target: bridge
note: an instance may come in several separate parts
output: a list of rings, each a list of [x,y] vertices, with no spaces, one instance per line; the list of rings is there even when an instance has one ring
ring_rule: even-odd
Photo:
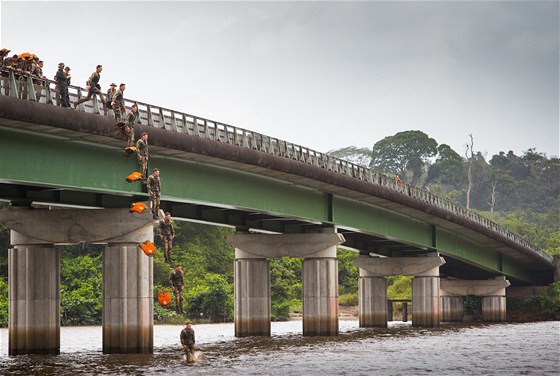
[[[412,317],[414,326],[437,327],[441,321],[462,321],[462,300],[465,295],[482,295],[484,320],[504,322],[506,287],[513,286],[546,286],[558,277],[558,261],[518,236],[483,217],[426,190],[397,182],[389,177],[361,166],[288,142],[220,122],[136,101],[140,111],[134,134],[149,133],[150,169],[160,168],[162,185],[162,210],[171,212],[173,218],[235,227],[236,233],[228,238],[235,250],[235,336],[270,335],[270,257],[303,257],[303,335],[338,335],[338,291],[336,246],[348,247],[360,253],[355,263],[360,269],[359,292],[359,318],[361,327],[387,327],[386,275],[413,275]],[[122,157],[125,140],[115,135],[112,115],[104,116],[96,97],[74,110],[55,106],[55,83],[45,79],[42,85],[6,71],[0,86],[0,199],[10,203],[10,210],[0,211],[0,222],[12,230],[9,254],[9,354],[59,353],[59,255],[54,245],[81,242],[107,244],[103,253],[103,352],[136,353],[153,352],[153,309],[152,260],[138,249],[137,243],[153,239],[153,220],[149,214],[132,214],[127,211],[133,202],[148,200],[144,185],[127,183],[124,178],[139,168],[135,160]],[[83,97],[84,88],[70,86],[71,102]],[[53,206],[61,210],[32,209],[40,205]]]

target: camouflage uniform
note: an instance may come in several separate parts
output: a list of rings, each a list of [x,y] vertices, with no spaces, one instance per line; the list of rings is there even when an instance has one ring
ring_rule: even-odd
[[[184,279],[182,270],[175,269],[170,272],[169,277],[172,287],[173,292],[175,296],[176,302],[177,311],[182,314],[183,310],[183,293]]]
[[[127,143],[127,147],[131,147],[134,146],[134,126],[136,119],[136,114],[131,111],[129,111],[127,115],[126,124],[123,129],[125,134],[126,135],[127,135],[128,142]]]
[[[195,334],[193,329],[191,328],[185,328],[181,331],[180,336],[180,340],[185,352],[185,353],[189,362],[190,358],[194,356],[195,346]]]
[[[122,116],[126,109],[125,106],[124,100],[124,96],[123,92],[119,89],[113,94],[112,101],[112,108],[114,112],[115,120],[115,126],[119,123],[123,122]]]
[[[111,104],[112,98],[116,91],[115,87],[113,86],[109,86],[111,87],[107,90],[106,97],[105,105],[104,110],[104,114],[107,115],[107,113],[108,109],[112,109],[112,105]]]
[[[69,100],[67,103],[68,97],[69,99],[68,92],[68,85],[66,76],[63,70],[63,65],[57,71],[54,78],[56,82],[57,90],[57,102],[59,106],[66,107],[70,107]]]
[[[89,86],[88,94],[87,97],[81,99],[74,103],[74,107],[77,107],[78,105],[91,99],[93,95],[98,94],[103,105],[105,103],[105,99],[103,94],[100,88],[99,82],[100,78],[100,74],[96,71],[92,73],[92,74],[86,83],[86,86]]]
[[[32,81],[38,86],[36,93],[36,98],[37,102],[39,102],[41,97],[42,91],[42,89],[44,85],[43,76],[43,72],[39,62],[36,62],[33,67],[32,75],[36,78]]]
[[[173,227],[173,221],[164,219],[159,221],[159,233],[164,245],[164,250],[165,262],[172,263],[171,257],[172,251],[172,242],[175,235]]]
[[[160,204],[160,177],[155,177],[153,174],[148,177],[147,183],[148,193],[149,193],[152,206],[152,213],[154,219],[158,219],[159,210]]]
[[[146,179],[147,168],[149,156],[148,153],[148,143],[141,139],[141,138],[137,141],[136,145],[136,149],[138,161],[141,167],[141,169],[142,179]]]

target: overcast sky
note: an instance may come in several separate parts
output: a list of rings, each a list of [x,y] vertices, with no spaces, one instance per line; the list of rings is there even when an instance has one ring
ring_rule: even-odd
[[[421,130],[440,143],[448,144],[462,156],[469,132],[474,135],[475,149],[492,155],[498,152],[512,150],[519,155],[532,146],[550,156],[559,154],[559,1],[399,2],[112,2],[2,2],[0,44],[15,53],[33,52],[45,60],[45,74],[52,79],[59,61],[72,67],[73,84],[83,85],[97,64],[103,64],[101,83],[105,92],[110,82],[127,83],[126,97],[249,129],[324,152],[351,145],[370,148],[378,140],[404,130]]]

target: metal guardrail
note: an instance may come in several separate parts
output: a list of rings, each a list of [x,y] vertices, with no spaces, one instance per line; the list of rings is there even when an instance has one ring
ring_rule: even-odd
[[[260,151],[272,155],[286,158],[318,167],[384,187],[437,207],[479,224],[538,254],[552,263],[552,256],[546,254],[525,239],[482,216],[424,189],[400,182],[388,176],[365,167],[292,143],[255,132],[216,121],[181,112],[136,101],[125,99],[127,110],[134,103],[138,104],[139,123],[153,127],[200,137]],[[51,80],[35,78],[15,73],[11,70],[2,70],[2,76],[0,80],[0,94],[53,105],[57,100],[56,82]],[[94,95],[91,101],[78,105],[77,110],[103,116],[103,105],[99,103],[98,96]],[[87,90],[70,84],[69,91],[71,103],[85,96]],[[113,116],[110,110],[107,116]]]

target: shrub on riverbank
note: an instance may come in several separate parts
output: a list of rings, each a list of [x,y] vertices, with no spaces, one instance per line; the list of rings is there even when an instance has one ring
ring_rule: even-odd
[[[507,321],[516,321],[521,322],[530,321],[553,320],[560,320],[560,280],[550,285],[545,294],[542,294],[529,299],[517,298],[509,298],[506,303],[507,307]]]

